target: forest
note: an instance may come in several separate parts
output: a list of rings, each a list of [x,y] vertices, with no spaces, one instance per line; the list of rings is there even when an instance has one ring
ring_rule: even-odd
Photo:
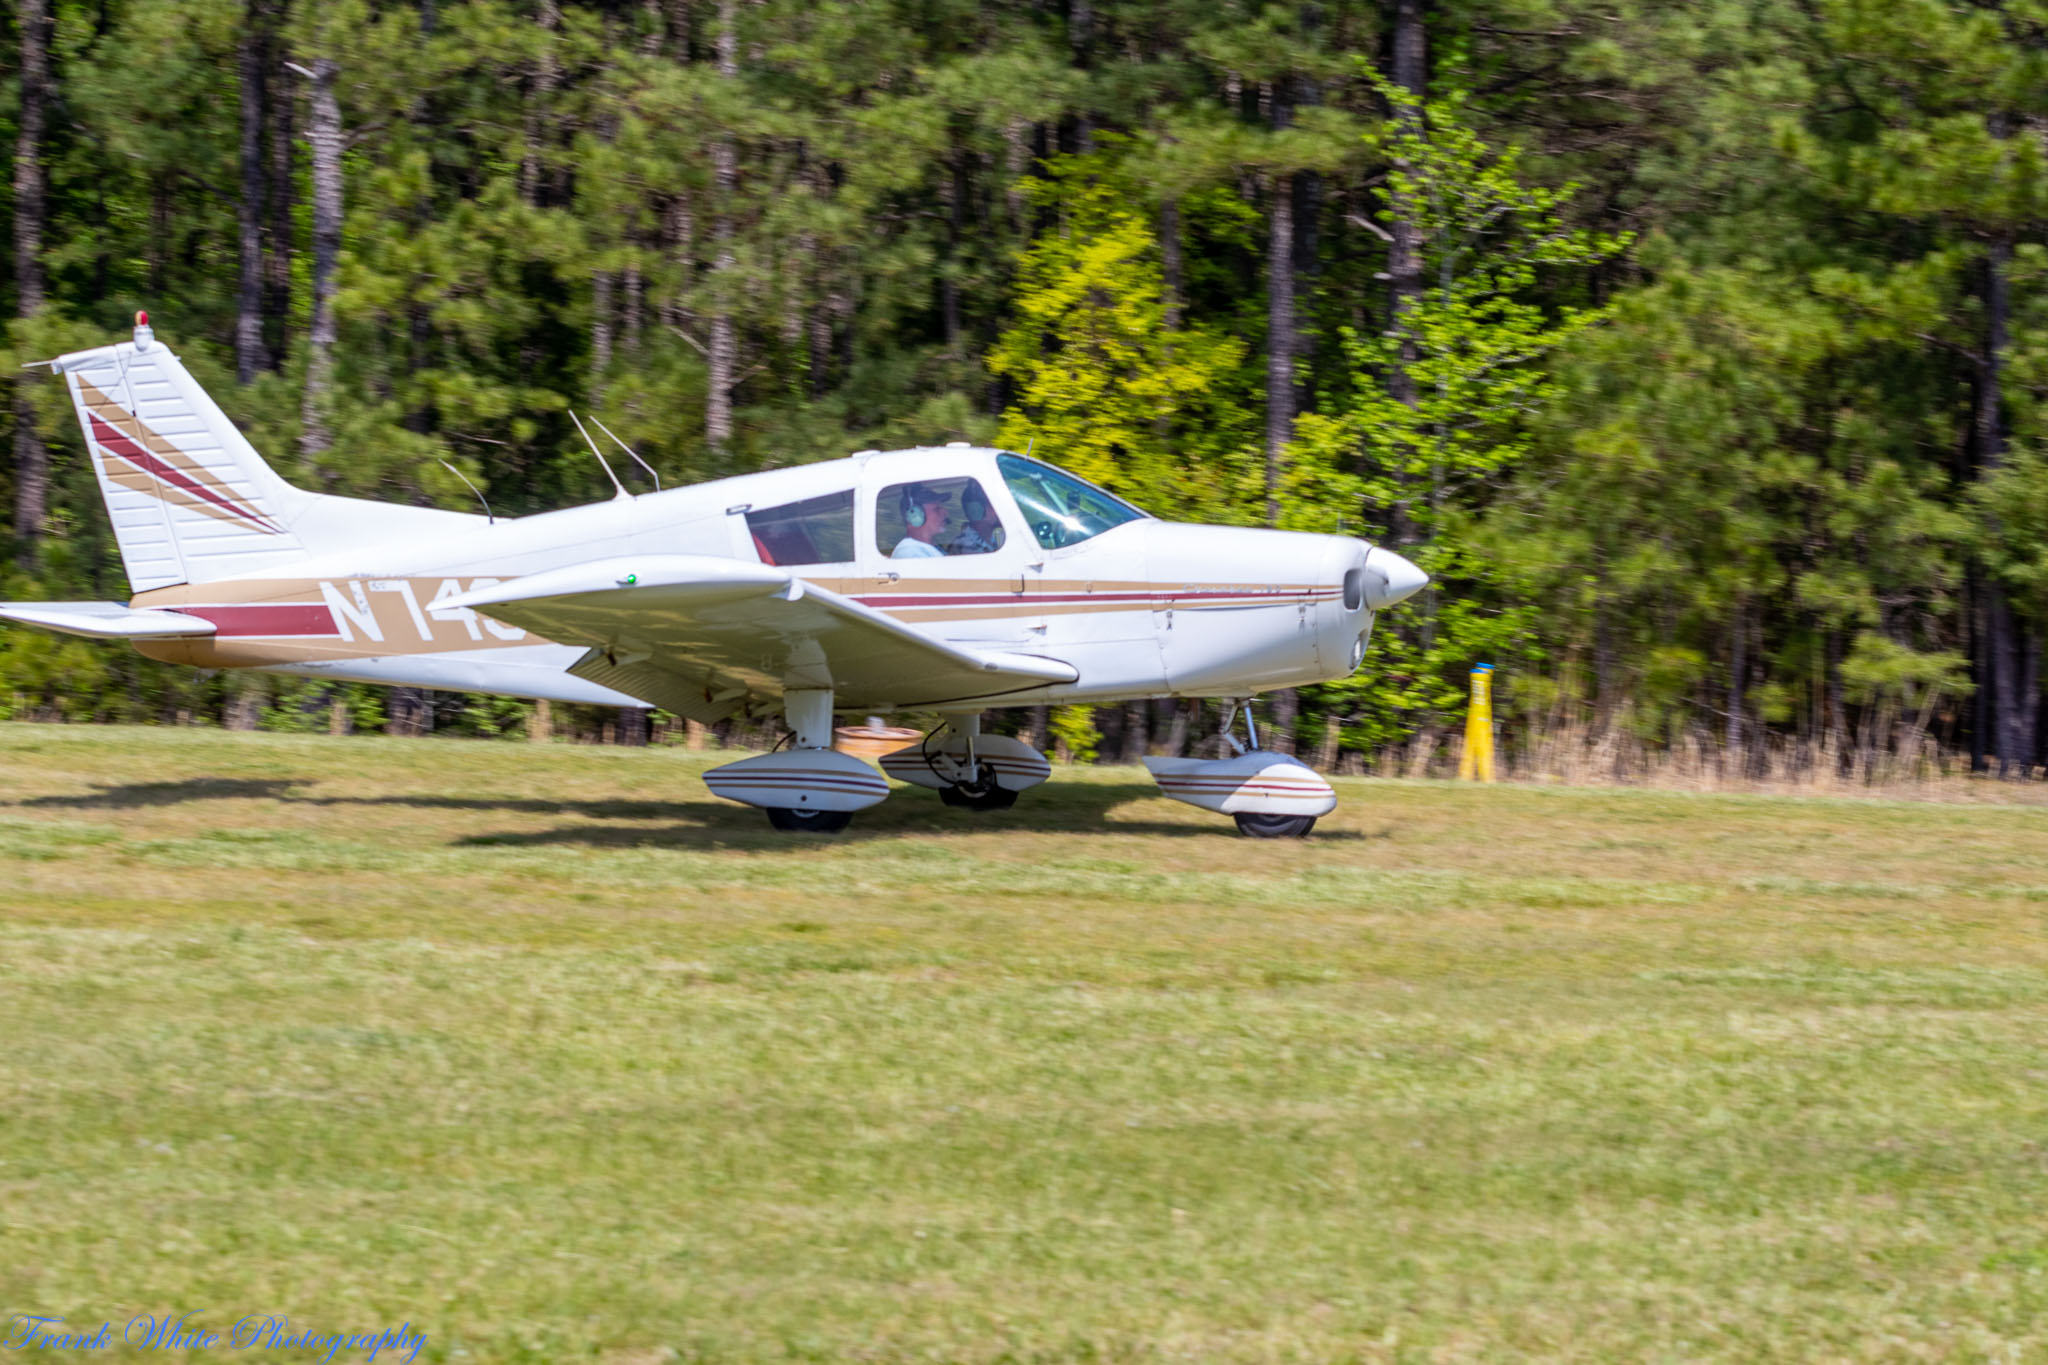
[[[1365,667],[1351,679],[1266,700],[1267,731],[1339,768],[1409,767],[1459,731],[1467,669],[1495,664],[1506,754],[1563,734],[1649,756],[1687,744],[1738,770],[1802,763],[1938,762],[2024,779],[2043,757],[2041,662],[2048,598],[2048,2],[1976,0],[644,0],[16,0],[0,112],[12,149],[12,271],[0,271],[11,385],[0,462],[11,517],[1,599],[126,599],[127,586],[61,382],[26,363],[123,337],[140,308],[285,477],[315,489],[426,504],[526,515],[609,494],[568,414],[595,412],[672,484],[949,439],[1030,449],[1167,517],[1347,533],[1394,546],[1434,575],[1426,595],[1381,617]],[[109,644],[0,630],[0,716],[525,734],[528,704],[174,670]],[[1050,718],[1063,752],[1112,759],[1188,742],[1192,710],[1164,702]],[[592,716],[557,717],[570,732],[644,737]]]

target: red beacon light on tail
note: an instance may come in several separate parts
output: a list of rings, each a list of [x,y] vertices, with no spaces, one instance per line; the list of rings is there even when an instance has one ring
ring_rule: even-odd
[[[144,310],[138,310],[135,315],[134,344],[138,350],[146,350],[153,339],[153,332],[149,324],[148,313]]]

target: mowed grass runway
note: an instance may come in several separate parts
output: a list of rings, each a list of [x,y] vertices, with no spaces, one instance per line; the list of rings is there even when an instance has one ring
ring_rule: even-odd
[[[838,838],[789,837],[705,792],[695,773],[721,755],[509,744],[0,725],[0,1308],[94,1325],[167,1310],[218,1330],[246,1314],[289,1315],[294,1329],[353,1333],[412,1323],[433,1361],[956,1361],[2039,1360],[2048,1354],[2048,810],[2038,805],[1907,803],[1340,780],[1341,807],[1307,843],[1244,841],[1226,821],[1159,799],[1135,770],[1063,771],[1006,815],[962,813],[908,788]]]

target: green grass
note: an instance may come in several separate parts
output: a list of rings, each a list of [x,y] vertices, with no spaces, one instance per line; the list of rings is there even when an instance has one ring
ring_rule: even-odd
[[[368,1331],[410,1321],[435,1361],[957,1361],[2048,1360],[2048,810],[2026,807],[1339,781],[1342,806],[1306,844],[1243,841],[1226,821],[1159,799],[1135,771],[1062,772],[1003,816],[953,811],[908,788],[838,838],[781,837],[695,780],[710,755],[549,746],[0,726],[0,1309],[97,1323],[170,1310],[218,1328],[247,1313],[289,1314],[295,1330]]]

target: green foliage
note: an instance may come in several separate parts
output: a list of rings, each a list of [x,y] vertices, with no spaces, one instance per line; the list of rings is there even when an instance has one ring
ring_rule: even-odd
[[[1102,736],[1094,722],[1094,708],[1086,706],[1060,706],[1052,709],[1049,722],[1050,733],[1057,750],[1065,754],[1069,761],[1083,763],[1095,761]]]
[[[1349,750],[1371,753],[1454,721],[1472,661],[1498,663],[1504,715],[1620,723],[1659,739],[1748,720],[1812,736],[1888,708],[1924,709],[1946,743],[1967,739],[1984,592],[2002,586],[2030,639],[2048,632],[2048,75],[2039,5],[1531,0],[1427,7],[1428,98],[1417,101],[1383,77],[1392,6],[1098,5],[637,5],[466,0],[428,6],[282,3],[266,81],[284,134],[283,205],[266,207],[265,354],[251,383],[234,382],[242,185],[240,60],[255,7],[222,0],[57,5],[43,250],[49,306],[9,326],[6,367],[107,341],[139,306],[282,473],[322,490],[470,509],[456,466],[509,515],[607,495],[567,416],[596,410],[672,484],[876,448],[961,439],[1033,448],[1167,516],[1262,523],[1268,288],[1285,259],[1295,287],[1297,420],[1278,521],[1390,541],[1433,573],[1432,592],[1382,617],[1363,672],[1303,696],[1302,735],[1334,715]],[[0,632],[0,702],[11,714],[221,722],[240,684],[150,663],[123,649]],[[0,423],[29,422],[51,454],[50,511],[2,589],[11,597],[120,598],[126,583],[60,384],[27,371]],[[306,90],[281,62],[334,61],[347,148],[327,450],[301,448],[311,278]],[[731,321],[733,435],[708,439],[713,319]],[[1398,309],[1388,291],[1396,222],[1418,234],[1422,289]],[[328,720],[291,684],[269,682],[261,724],[316,730]],[[441,728],[516,734],[525,713],[479,702]],[[358,730],[382,725],[378,692],[346,688]],[[2003,341],[1990,344],[1992,274],[2007,285]],[[1283,193],[1295,236],[1274,251]],[[11,69],[0,133],[17,132]],[[2003,401],[1976,410],[1993,372]]]
[[[1537,290],[1595,266],[1627,247],[1628,236],[1566,228],[1559,215],[1578,187],[1540,188],[1522,183],[1518,152],[1491,148],[1469,124],[1463,97],[1418,101],[1365,66],[1363,76],[1396,112],[1379,144],[1390,161],[1387,186],[1379,192],[1386,220],[1404,218],[1418,235],[1424,290],[1377,332],[1343,328],[1343,349],[1352,371],[1346,406],[1305,417],[1283,525],[1310,530],[1362,529],[1405,549],[1433,579],[1416,608],[1380,621],[1370,672],[1335,688],[1370,748],[1399,737],[1419,719],[1445,717],[1463,695],[1465,672],[1474,661],[1529,660],[1537,613],[1503,576],[1475,521],[1530,452],[1531,422],[1556,390],[1546,356],[1601,319],[1600,309],[1555,304]]]
[[[1056,217],[1056,225],[1036,238],[1021,257],[1013,308],[1015,320],[988,356],[990,371],[1012,382],[1016,398],[998,432],[1002,445],[1050,460],[1172,519],[1225,522],[1243,518],[1253,460],[1251,416],[1240,378],[1247,348],[1241,340],[1202,325],[1170,327],[1155,230],[1131,206],[1136,197],[1126,172],[1105,154],[1063,158],[1050,179],[1026,182],[1024,192]]]

